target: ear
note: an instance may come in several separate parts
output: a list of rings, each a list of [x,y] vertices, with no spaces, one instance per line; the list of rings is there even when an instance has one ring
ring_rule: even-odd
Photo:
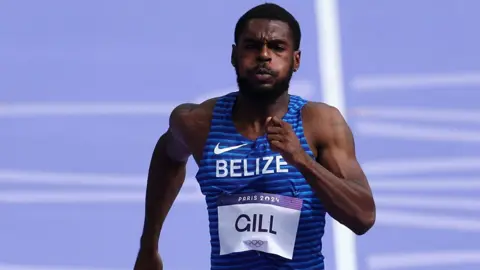
[[[294,52],[294,60],[293,58],[294,64],[294,71],[296,72],[300,68],[301,52],[300,50]]]
[[[237,63],[236,61],[237,57],[237,49],[235,44],[232,44],[231,61],[232,66],[235,67],[236,67]]]

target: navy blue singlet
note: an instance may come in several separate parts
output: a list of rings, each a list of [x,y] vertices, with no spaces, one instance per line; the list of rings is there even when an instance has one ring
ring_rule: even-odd
[[[199,165],[199,170],[196,176],[202,192],[206,198],[209,220],[209,226],[211,238],[211,269],[239,270],[254,269],[324,269],[324,258],[322,254],[322,238],[324,233],[325,219],[325,210],[322,204],[315,195],[301,173],[292,166],[283,164],[289,170],[276,171],[276,158],[270,159],[269,174],[261,174],[266,164],[265,157],[275,157],[280,154],[271,151],[265,135],[252,141],[238,133],[232,120],[232,109],[235,103],[238,92],[234,92],[218,98],[214,108],[210,131],[203,152],[203,157]],[[220,255],[217,202],[219,196],[234,194],[252,193],[261,192],[281,195],[303,199],[303,204],[294,249],[293,257],[291,260],[275,255],[258,251],[247,251]],[[288,111],[282,119],[291,125],[298,137],[304,150],[313,158],[313,154],[308,146],[304,133],[301,115],[301,109],[308,101],[294,95],[290,95]],[[238,164],[248,164],[250,172],[246,175],[247,168],[237,167],[235,173],[228,167],[222,177],[218,177],[218,167],[219,161],[227,167],[230,160],[243,160]],[[214,154],[215,147],[220,144],[222,148],[243,145],[245,146],[220,154]]]

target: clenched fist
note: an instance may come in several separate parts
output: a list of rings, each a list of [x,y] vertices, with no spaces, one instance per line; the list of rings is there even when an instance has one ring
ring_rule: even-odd
[[[272,150],[281,154],[285,161],[291,165],[295,166],[309,157],[302,147],[300,142],[297,136],[293,130],[290,124],[282,120],[277,117],[268,117],[266,121],[266,133],[268,141]]]

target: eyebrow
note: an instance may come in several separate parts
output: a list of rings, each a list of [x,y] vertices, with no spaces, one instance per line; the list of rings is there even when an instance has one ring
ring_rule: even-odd
[[[247,37],[243,38],[243,41],[249,43],[263,43],[272,44],[270,43],[279,44],[288,44],[288,42],[286,39],[282,38],[264,39],[263,41],[257,38],[250,37]]]

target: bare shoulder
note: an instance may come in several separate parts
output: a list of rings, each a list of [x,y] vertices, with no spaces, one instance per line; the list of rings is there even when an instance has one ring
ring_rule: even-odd
[[[310,101],[305,105],[304,110],[304,115],[309,118],[316,119],[321,118],[321,120],[326,121],[334,121],[339,120],[339,118],[343,119],[343,117],[340,111],[335,107],[322,102],[314,102]]]
[[[311,102],[306,105],[301,118],[306,120],[304,124],[305,135],[309,138],[317,151],[317,161],[326,168],[339,177],[346,179],[356,179],[369,189],[366,177],[356,157],[355,143],[353,135],[351,130],[345,119],[337,108],[323,103],[317,103]]]
[[[208,126],[212,117],[213,109],[215,105],[217,98],[213,98],[205,101],[201,103],[184,103],[179,105],[173,109],[169,120],[170,128],[176,131],[182,132],[189,132],[198,128],[202,128],[206,125]]]
[[[183,142],[190,150],[197,159],[202,152],[203,146],[208,136],[214,107],[218,98],[213,98],[198,104],[194,103],[184,103],[179,105],[172,110],[169,121],[169,130],[177,139]]]
[[[308,102],[305,106],[302,112],[304,127],[311,135],[312,139],[323,144],[324,143],[330,142],[339,136],[345,136],[345,134],[351,133],[350,129],[345,119],[340,111],[336,107],[320,102]]]

